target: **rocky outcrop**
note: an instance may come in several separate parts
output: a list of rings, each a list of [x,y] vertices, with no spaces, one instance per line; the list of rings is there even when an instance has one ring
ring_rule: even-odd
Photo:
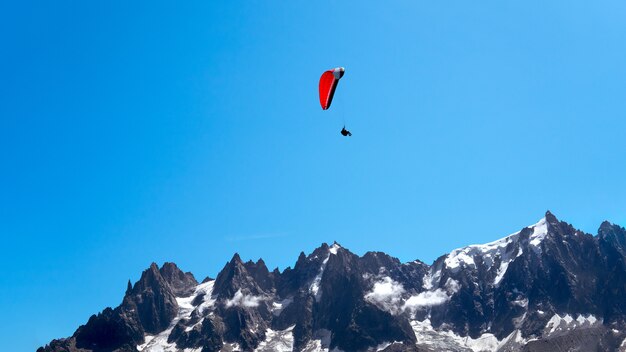
[[[115,309],[107,308],[99,314],[91,316],[86,324],[79,327],[72,337],[64,340],[56,340],[47,346],[38,349],[39,352],[80,351],[137,351],[136,345],[143,343],[146,334],[158,334],[168,327],[178,312],[177,295],[189,292],[198,284],[190,273],[185,274],[172,263],[165,263],[161,269],[153,262],[150,267],[142,273],[141,278],[132,286],[129,281],[126,293],[121,304]]]

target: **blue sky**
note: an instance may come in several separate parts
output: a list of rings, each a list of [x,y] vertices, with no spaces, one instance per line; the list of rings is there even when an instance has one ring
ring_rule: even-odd
[[[626,225],[626,29],[624,1],[409,1],[374,2],[286,1],[210,1],[4,2],[0,4],[0,249],[0,308],[4,322],[0,337],[7,351],[30,351],[54,338],[68,336],[93,313],[120,303],[128,277],[135,281],[150,262],[174,261],[200,278],[214,276],[235,251],[245,259],[264,258],[268,266],[284,268],[294,263],[299,253],[335,240],[358,254],[379,249],[406,261],[418,258],[428,262],[458,246],[495,240],[534,222],[547,210],[593,234],[603,219]],[[331,109],[321,111],[316,93],[320,72],[336,66],[347,67]],[[339,133],[344,118],[354,137],[342,138]]]

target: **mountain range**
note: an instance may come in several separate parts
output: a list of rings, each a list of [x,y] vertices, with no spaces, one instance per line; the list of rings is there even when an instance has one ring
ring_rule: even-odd
[[[245,262],[236,253],[214,279],[207,278],[200,282],[189,272],[184,272],[173,263],[152,264],[133,285],[130,280],[120,306],[93,315],[69,337],[51,341],[36,352],[77,352],[140,351],[144,352],[289,351],[468,351],[626,351],[626,229],[604,221],[595,236],[578,230],[547,212],[539,222],[494,242],[460,248],[438,258],[430,265],[417,260],[405,263],[382,252],[368,252],[360,257],[338,244],[323,244],[308,255],[301,252],[293,268],[269,270],[263,260]]]

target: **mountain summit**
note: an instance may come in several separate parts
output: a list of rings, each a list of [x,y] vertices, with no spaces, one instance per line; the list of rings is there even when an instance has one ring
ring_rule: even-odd
[[[368,252],[360,257],[337,243],[323,244],[308,255],[301,253],[292,269],[269,271],[263,260],[243,262],[237,253],[215,278],[198,283],[191,273],[185,273],[171,262],[159,268],[154,262],[134,285],[129,284],[121,304],[115,309],[108,308],[93,316],[70,337],[52,341],[37,352],[175,351],[196,352],[231,351],[606,351],[626,351],[626,229],[604,221],[595,236],[579,231],[547,212],[537,223],[494,242],[455,249],[429,265],[417,260],[405,263],[382,252]]]

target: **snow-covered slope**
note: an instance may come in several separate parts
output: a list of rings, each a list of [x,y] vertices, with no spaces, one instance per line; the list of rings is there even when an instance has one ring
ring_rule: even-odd
[[[477,263],[482,263],[484,270],[496,272],[495,278],[493,282],[496,286],[502,280],[511,262],[524,253],[524,249],[531,248],[537,252],[541,252],[541,244],[548,232],[546,218],[544,217],[537,223],[526,228],[532,229],[532,233],[527,241],[527,245],[520,243],[522,240],[519,231],[496,241],[480,245],[472,245],[454,250],[447,255],[444,260],[445,268],[453,272],[457,272],[460,270],[478,270]],[[431,277],[436,278],[440,277],[440,273],[434,272]]]

